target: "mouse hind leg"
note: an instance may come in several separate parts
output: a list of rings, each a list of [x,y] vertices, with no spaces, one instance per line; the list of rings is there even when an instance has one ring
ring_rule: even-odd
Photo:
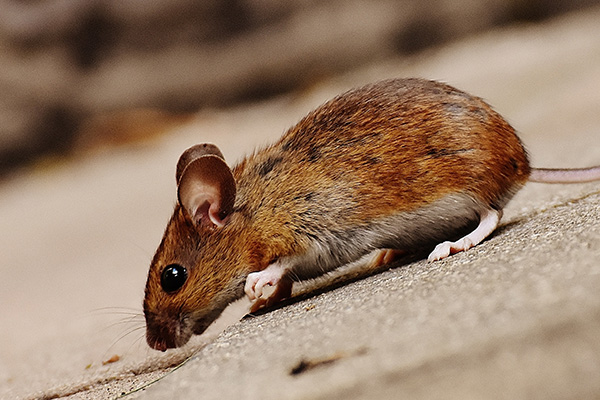
[[[446,241],[438,244],[428,257],[428,261],[431,262],[443,259],[447,257],[451,254],[457,253],[461,251],[465,251],[478,244],[491,234],[495,230],[498,225],[502,215],[502,211],[491,209],[487,209],[481,213],[479,225],[474,230],[462,238],[454,242]]]
[[[377,268],[384,265],[388,265],[400,257],[408,253],[404,250],[390,249],[379,249],[374,252],[373,258],[366,264],[368,268],[372,269]]]

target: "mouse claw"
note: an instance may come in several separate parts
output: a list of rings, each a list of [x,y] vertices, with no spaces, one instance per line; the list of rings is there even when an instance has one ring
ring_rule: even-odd
[[[258,311],[259,309],[269,307],[283,300],[291,297],[293,281],[287,278],[283,278],[275,287],[275,289],[272,294],[267,297],[261,297],[256,299],[252,305],[250,309],[251,313]]]
[[[276,287],[283,277],[286,272],[285,268],[279,264],[275,263],[270,265],[265,269],[261,271],[250,273],[247,277],[245,287],[244,289],[246,294],[251,301],[259,298],[263,295],[263,290],[265,286],[271,286]]]
[[[262,295],[262,289],[265,284],[259,284],[261,277],[260,272],[255,272],[249,274],[246,280],[245,286],[244,290],[250,301],[255,300]]]
[[[259,298],[263,295],[263,291],[266,286],[272,286],[276,287],[279,283],[281,278],[280,276],[269,273],[264,273],[267,270],[263,271],[252,273],[248,275],[245,286],[245,292],[250,300],[255,300]]]
[[[498,225],[503,212],[501,211],[493,209],[489,209],[482,212],[480,222],[476,229],[456,242],[450,242],[448,241],[438,244],[428,257],[428,262],[438,261],[458,252],[465,251],[478,244],[491,234]]]
[[[293,281],[285,276],[287,269],[279,264],[275,263],[268,266],[265,270],[257,272],[250,273],[247,278],[244,290],[248,298],[255,301],[251,311],[255,311],[264,306],[269,306],[285,298],[290,297]],[[265,286],[272,286],[275,290],[267,297],[263,299],[263,294]]]
[[[457,253],[461,251],[465,251],[469,249],[474,246],[474,245],[470,239],[465,237],[460,240],[453,242],[448,241],[438,244],[428,257],[428,262],[438,261],[447,257],[451,254]]]

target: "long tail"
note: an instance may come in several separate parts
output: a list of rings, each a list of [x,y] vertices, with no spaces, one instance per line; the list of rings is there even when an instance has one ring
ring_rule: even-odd
[[[600,180],[600,166],[576,169],[544,169],[532,168],[529,181],[533,182],[548,183],[580,183]]]

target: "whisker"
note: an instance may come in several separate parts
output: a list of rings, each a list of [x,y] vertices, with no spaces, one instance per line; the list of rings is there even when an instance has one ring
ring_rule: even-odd
[[[146,335],[142,334],[134,341],[130,347],[130,348],[134,346],[135,345],[139,347],[142,342],[145,342],[145,336]],[[145,351],[149,351],[149,347],[143,343],[142,346],[143,346]]]
[[[116,326],[126,325],[128,324],[135,323],[144,322],[144,319],[137,315],[127,317],[115,322],[110,324],[103,328],[103,330],[106,330]]]
[[[124,352],[124,354],[128,354],[131,353],[133,348],[136,347],[140,348],[140,344],[143,339],[145,339],[145,335],[144,334],[140,334],[135,340],[133,340]],[[144,350],[148,350],[145,346]]]
[[[100,310],[104,310],[119,309],[123,310],[140,311],[138,307],[134,307],[118,306],[104,306],[106,307],[101,307],[93,309],[93,311]]]
[[[143,325],[141,326],[134,327],[128,330],[113,341],[106,350],[104,354],[103,358],[107,356],[107,355],[116,345],[118,343],[126,337],[145,328]]]
[[[143,315],[142,311],[138,308],[128,307],[100,307],[102,308],[97,308],[90,311],[91,313],[106,314],[134,314]]]
[[[297,273],[292,271],[290,274],[290,278],[291,277],[293,281],[297,282],[300,281],[299,277]]]
[[[144,258],[144,263],[145,261],[148,265],[151,261],[154,253],[153,251],[149,251],[138,243],[137,243],[133,240],[128,240],[128,241],[132,246],[138,250],[140,254],[139,255],[143,254]]]

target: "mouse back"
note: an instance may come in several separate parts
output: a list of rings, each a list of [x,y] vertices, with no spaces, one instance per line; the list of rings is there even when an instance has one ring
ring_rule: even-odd
[[[491,207],[501,209],[514,193],[527,181],[530,171],[527,155],[513,128],[483,100],[441,83],[417,79],[394,79],[380,82],[344,93],[311,112],[287,132],[276,144],[244,160],[234,171],[236,180],[247,183],[240,190],[242,198],[258,195],[266,199],[276,199],[281,203],[295,204],[294,209],[311,208],[315,215],[350,218],[360,222],[402,211],[414,210],[451,193],[463,192],[476,197]],[[267,213],[259,219],[267,222],[273,215]],[[252,192],[254,187],[264,188],[261,192]]]

